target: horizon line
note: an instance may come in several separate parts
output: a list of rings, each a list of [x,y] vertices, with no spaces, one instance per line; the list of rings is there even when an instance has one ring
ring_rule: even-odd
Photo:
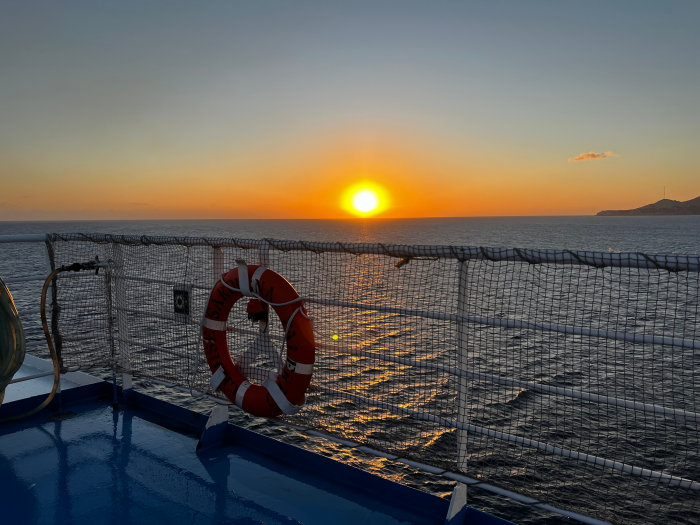
[[[396,217],[348,217],[292,218],[282,217],[272,218],[250,217],[210,218],[193,218],[189,217],[181,218],[145,218],[141,217],[135,218],[83,218],[39,219],[0,219],[0,223],[18,222],[89,222],[93,221],[106,222],[132,222],[155,221],[272,221],[364,221],[401,220],[459,219],[496,218],[554,217],[595,217],[595,214],[547,214],[539,215],[535,214],[525,215],[482,215],[460,216],[418,216]]]

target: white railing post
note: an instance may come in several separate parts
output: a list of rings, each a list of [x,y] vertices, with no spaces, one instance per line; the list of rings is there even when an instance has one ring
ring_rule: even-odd
[[[213,256],[212,263],[213,279],[213,283],[217,282],[225,272],[223,250],[221,246],[213,246]]]
[[[128,335],[127,303],[125,290],[126,282],[124,270],[124,259],[122,247],[119,243],[112,243],[108,271],[110,277],[113,309],[116,317],[116,341],[114,331],[109,335],[112,339],[111,344],[116,347],[116,363],[122,370],[122,388],[128,390],[132,385],[131,371],[132,367],[130,349],[127,341]]]
[[[469,408],[468,395],[468,358],[467,354],[468,344],[468,324],[464,320],[468,315],[467,300],[467,279],[468,265],[466,261],[459,261],[458,268],[457,327],[458,369],[462,372],[458,378],[458,423],[466,426],[469,422],[468,412]],[[459,429],[458,434],[457,471],[467,474],[467,430]],[[464,504],[466,505],[466,485],[463,489]]]
[[[61,371],[64,372],[65,370],[63,359],[62,338],[59,328],[59,324],[60,306],[58,302],[57,282],[55,276],[51,284],[51,314],[50,329]],[[49,272],[53,272],[56,268],[55,257],[55,245],[46,235],[45,240],[45,246],[47,251],[47,255],[49,263]]]
[[[267,266],[269,265],[269,251],[270,247],[269,243],[265,239],[259,247],[258,254],[259,260],[258,262],[260,265]]]

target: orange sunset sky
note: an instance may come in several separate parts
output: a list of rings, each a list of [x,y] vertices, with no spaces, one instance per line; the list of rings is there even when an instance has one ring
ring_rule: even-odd
[[[139,2],[141,1],[4,2],[0,6],[0,220],[196,218],[341,218],[353,216],[342,201],[347,189],[367,180],[382,192],[379,217],[409,217],[591,214],[606,208],[633,208],[666,197],[683,201],[700,195],[700,42],[698,2],[454,2],[450,1],[296,2]]]

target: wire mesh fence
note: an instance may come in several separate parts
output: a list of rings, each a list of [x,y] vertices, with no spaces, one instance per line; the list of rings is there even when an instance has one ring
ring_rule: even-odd
[[[222,274],[242,262],[263,263],[293,284],[312,319],[317,349],[312,383],[302,409],[286,421],[459,475],[471,483],[488,482],[567,509],[615,522],[700,521],[700,439],[698,434],[700,378],[700,258],[687,256],[495,249],[463,247],[373,245],[255,240],[74,235],[50,235],[50,251],[54,267],[97,258],[109,265],[97,273],[66,274],[57,280],[52,318],[65,366],[88,370],[112,368],[212,394],[211,373],[202,349],[200,324],[212,287]],[[228,319],[227,343],[234,362],[260,345],[261,326],[248,321],[245,298],[236,302]],[[246,368],[248,379],[261,384],[279,361],[263,351]],[[272,314],[263,337],[284,355],[284,328]]]

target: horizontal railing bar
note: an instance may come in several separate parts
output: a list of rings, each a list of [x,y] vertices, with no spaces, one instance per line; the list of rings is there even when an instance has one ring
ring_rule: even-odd
[[[473,316],[463,316],[396,307],[377,305],[370,305],[345,301],[304,297],[304,301],[310,303],[386,313],[394,313],[402,315],[421,317],[432,319],[483,325],[505,328],[518,328],[585,336],[643,344],[653,344],[694,349],[700,349],[700,341],[662,336],[653,336],[642,334],[634,334],[609,330],[593,329],[574,326],[551,324]]]
[[[610,525],[610,522],[599,520],[592,518],[586,516],[582,514],[570,511],[563,511],[557,507],[549,504],[543,503],[539,503],[535,505],[535,506],[543,510],[564,515],[581,522],[593,525]]]
[[[567,387],[560,387],[527,381],[519,380],[485,373],[462,370],[458,368],[424,361],[419,361],[388,355],[381,355],[374,352],[359,349],[339,348],[335,345],[316,342],[317,348],[323,348],[346,354],[372,358],[380,361],[409,366],[415,366],[425,369],[429,369],[450,374],[457,377],[465,377],[471,379],[488,381],[506,386],[514,386],[528,389],[542,393],[560,395],[575,399],[579,399],[605,405],[616,406],[659,415],[681,417],[688,419],[700,419],[700,414],[690,411],[668,407],[586,392]]]
[[[49,235],[44,233],[42,234],[6,234],[0,235],[0,243],[25,243],[40,242],[44,242],[48,239]]]
[[[503,488],[486,483],[458,473],[446,472],[443,477],[469,485],[513,500],[554,513],[566,516],[586,524],[593,525],[610,525],[610,522],[600,520],[578,513],[550,505],[540,501]]]
[[[507,261],[513,262],[585,265],[601,268],[608,267],[624,267],[662,269],[672,271],[700,272],[700,256],[665,254],[649,254],[538,249],[500,248],[466,246],[424,245],[403,245],[372,243],[351,243],[294,241],[274,239],[241,239],[214,237],[197,237],[118,235],[93,233],[63,234],[53,233],[46,236],[52,241],[68,241],[123,244],[132,245],[165,245],[231,247],[245,249],[271,248],[282,251],[310,251],[316,253],[346,253],[358,255],[366,254],[405,258],[437,258],[454,259],[462,261],[470,260]]]
[[[547,453],[610,468],[617,471],[650,479],[666,482],[671,486],[676,486],[700,491],[700,481],[692,480],[659,471],[644,468],[577,451],[535,440],[471,424],[451,420],[447,418],[396,406],[385,402],[370,400],[357,395],[317,386],[319,390],[363,404],[382,408],[398,415],[408,416],[421,420],[436,423],[442,426],[462,430],[537,449]]]

